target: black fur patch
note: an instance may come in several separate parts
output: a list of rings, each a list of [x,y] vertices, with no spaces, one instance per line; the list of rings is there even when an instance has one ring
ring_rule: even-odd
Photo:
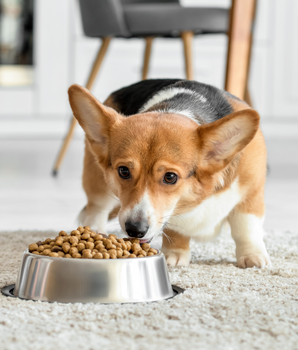
[[[137,114],[143,105],[154,95],[159,91],[168,86],[174,84],[181,79],[155,79],[153,80],[145,80],[131,85],[123,88],[112,93],[111,95],[113,99],[117,104],[117,106],[122,114],[126,116]]]
[[[117,105],[121,113],[127,116],[139,113],[141,108],[155,95],[161,92],[172,88],[185,89],[192,92],[188,93],[182,91],[171,98],[166,99],[150,107],[147,111],[160,111],[165,113],[169,112],[176,113],[187,111],[197,120],[199,124],[205,124],[213,122],[233,112],[232,107],[224,96],[233,96],[213,86],[194,81],[174,79],[157,79],[155,80],[145,80],[113,92],[111,96]]]

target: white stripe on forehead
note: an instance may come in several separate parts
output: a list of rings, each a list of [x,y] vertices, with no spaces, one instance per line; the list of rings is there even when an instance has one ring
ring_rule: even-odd
[[[154,95],[150,100],[146,102],[142,108],[141,107],[140,112],[143,112],[147,110],[156,104],[172,98],[178,94],[188,94],[200,99],[202,103],[208,101],[205,97],[199,94],[194,91],[188,89],[175,87],[176,88],[171,88],[164,90],[161,91]]]
[[[187,94],[192,96],[197,99],[199,99],[204,104],[207,100],[204,96],[194,91],[180,87],[174,87],[176,88],[171,88],[163,90],[154,95],[150,100],[146,102],[139,112],[144,112],[155,105],[164,101],[172,99],[174,97],[179,94]],[[180,114],[189,118],[196,122],[198,124],[200,124],[192,111],[189,109],[184,110],[174,109],[168,108],[170,109],[164,110],[156,110],[157,112],[166,113],[171,113]]]
[[[165,113],[181,114],[182,115],[187,117],[195,122],[200,125],[200,124],[195,116],[191,110],[179,110],[171,109],[172,108],[165,110],[156,110],[156,112]]]

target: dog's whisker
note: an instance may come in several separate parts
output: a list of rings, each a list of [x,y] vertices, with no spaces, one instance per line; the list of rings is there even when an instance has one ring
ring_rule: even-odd
[[[109,191],[105,190],[104,191],[108,196],[117,201],[120,203],[121,203],[119,199],[116,197],[115,197],[109,193],[107,192]],[[107,184],[110,185],[111,185],[110,181],[108,181]]]
[[[162,233],[167,239],[169,243],[173,243],[173,241],[171,237],[169,236],[163,231]]]
[[[181,229],[184,227],[178,226],[180,225],[170,223],[170,226],[174,226],[178,228],[182,228]],[[162,222],[159,222],[159,224],[162,224]],[[166,224],[167,226],[167,223]]]

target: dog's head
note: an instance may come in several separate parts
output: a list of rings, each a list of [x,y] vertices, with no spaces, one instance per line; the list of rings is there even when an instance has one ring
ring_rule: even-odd
[[[89,91],[77,85],[72,85],[69,90],[69,100],[74,115],[84,130],[99,165],[102,169],[107,183],[121,202],[121,208],[119,214],[119,219],[122,229],[131,237],[151,239],[154,235],[163,229],[171,215],[179,214],[189,211],[203,201],[214,189],[213,175],[224,169],[233,159],[253,138],[259,126],[259,116],[254,110],[248,109],[233,113],[210,124],[200,126],[192,120],[179,114],[151,112],[124,117],[111,108],[105,106],[93,97]]]

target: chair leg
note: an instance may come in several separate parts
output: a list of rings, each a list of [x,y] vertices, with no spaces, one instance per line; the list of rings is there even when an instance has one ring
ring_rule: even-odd
[[[193,32],[189,31],[185,31],[181,33],[181,37],[183,42],[184,50],[185,65],[186,77],[189,80],[193,80],[194,78],[193,69],[193,65],[192,46],[192,42],[194,34]]]
[[[244,97],[244,101],[251,107],[253,108],[253,105],[250,92],[248,86],[246,86],[245,91]]]
[[[102,43],[96,57],[91,70],[85,87],[89,90],[91,90],[99,70],[107,51],[107,50],[111,40],[110,36],[102,39]],[[73,116],[70,124],[69,129],[58,154],[53,170],[53,176],[56,176],[69,146],[73,136],[77,122],[77,121]]]
[[[102,63],[105,56],[111,40],[113,38],[109,37],[106,37],[102,39],[102,43],[100,48],[98,52],[94,62],[90,73],[86,84],[86,88],[89,90],[91,90],[93,86],[94,82]]]
[[[53,176],[57,176],[59,170],[66,153],[71,141],[77,124],[77,120],[73,117],[72,117],[70,125],[67,133],[64,139],[61,147],[55,162],[55,164],[52,172]]]
[[[143,67],[142,74],[142,80],[148,79],[147,78],[149,69],[149,65],[151,53],[152,44],[154,37],[146,37],[145,39],[146,43],[144,55]]]
[[[251,97],[249,86],[249,82],[250,70],[251,60],[253,41],[253,31],[250,37],[248,58],[247,73],[246,80],[246,84],[244,96],[244,100],[250,107],[254,108],[253,105],[253,103]],[[255,20],[257,3],[257,0],[255,0],[254,4],[253,15],[253,21]]]
[[[251,50],[252,36],[252,26],[255,16],[256,0],[233,0],[231,10],[229,36],[229,40],[226,71],[225,90],[243,100],[245,95],[245,90],[247,86]]]

